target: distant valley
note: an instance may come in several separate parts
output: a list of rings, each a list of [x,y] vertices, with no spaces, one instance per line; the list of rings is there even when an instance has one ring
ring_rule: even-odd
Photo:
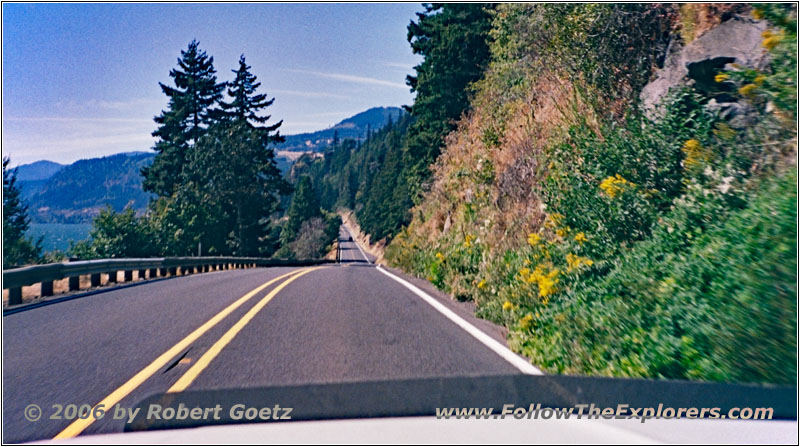
[[[129,206],[139,212],[144,212],[151,195],[142,190],[140,169],[152,163],[155,154],[151,152],[127,152],[104,157],[80,160],[67,166],[46,160],[18,166],[17,174],[23,197],[28,205],[31,221],[35,224],[87,224],[108,204],[118,212]],[[308,152],[321,152],[333,142],[334,137],[362,140],[368,131],[380,129],[391,120],[396,121],[405,111],[396,107],[376,107],[357,114],[323,130],[286,136],[286,141],[276,147],[276,161],[283,172],[287,171],[298,157]]]

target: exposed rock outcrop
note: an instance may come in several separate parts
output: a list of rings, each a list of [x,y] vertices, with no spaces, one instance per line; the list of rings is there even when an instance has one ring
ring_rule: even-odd
[[[734,100],[729,93],[732,87],[728,84],[715,82],[714,76],[730,62],[750,67],[761,67],[766,59],[766,53],[761,45],[763,32],[767,29],[766,22],[737,16],[710,30],[687,45],[671,49],[665,61],[664,67],[658,71],[655,79],[645,86],[641,93],[641,99],[645,110],[652,112],[663,97],[673,88],[692,82],[697,89],[715,97],[715,105],[724,109],[724,104]]]

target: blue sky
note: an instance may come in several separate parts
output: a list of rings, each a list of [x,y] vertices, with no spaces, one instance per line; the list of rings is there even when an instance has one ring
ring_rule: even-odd
[[[214,60],[219,80],[230,80],[243,52],[266,93],[277,98],[268,111],[275,119],[284,119],[282,133],[289,134],[325,128],[351,115],[373,106],[397,106],[412,103],[413,97],[403,80],[420,59],[412,53],[406,38],[406,26],[422,8],[419,3],[383,4],[12,4],[3,4],[2,155],[11,156],[13,166],[43,159],[64,163],[120,152],[149,149],[152,145],[153,119],[167,104],[157,82],[169,82],[168,72],[193,37]]]

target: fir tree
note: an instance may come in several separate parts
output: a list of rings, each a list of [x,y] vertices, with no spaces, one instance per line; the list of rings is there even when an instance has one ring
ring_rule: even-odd
[[[169,98],[168,109],[153,119],[159,127],[151,134],[158,139],[154,148],[158,154],[152,166],[144,169],[142,173],[144,177],[143,188],[160,196],[168,196],[174,192],[177,184],[183,180],[185,167],[191,150],[210,124],[219,119],[222,113],[213,106],[221,99],[226,83],[218,83],[212,58],[200,49],[197,41],[193,40],[177,61],[178,67],[171,70],[169,75],[174,81],[174,88],[159,82],[162,92]]]
[[[313,217],[321,216],[320,205],[310,177],[304,175],[300,180],[295,189],[287,214],[288,219],[281,234],[281,238],[284,243],[288,243],[294,240],[303,222]]]
[[[275,161],[273,150],[265,145],[264,134],[243,120],[216,123],[199,141],[197,157],[193,162],[192,170],[199,173],[202,180],[201,188],[210,202],[218,203],[229,219],[221,222],[221,216],[216,218],[229,236],[227,246],[237,255],[259,256],[266,253],[263,243],[270,232],[268,217],[278,209],[280,195],[291,192],[290,186],[284,181]]]
[[[407,37],[413,52],[424,57],[423,62],[415,67],[416,76],[407,76],[406,82],[417,95],[410,111],[415,120],[409,129],[408,148],[405,161],[411,176],[409,184],[422,184],[430,177],[429,165],[437,158],[446,135],[454,129],[456,122],[469,105],[469,85],[480,79],[489,60],[488,34],[491,27],[491,16],[489,10],[494,6],[485,4],[425,4],[426,12],[417,14],[418,20],[409,24]]]
[[[27,214],[27,206],[23,203],[20,190],[16,183],[16,169],[9,169],[10,158],[6,157],[3,160],[3,268],[7,268],[41,261],[41,239],[33,241],[25,237],[25,232],[29,229],[30,220]]]
[[[232,71],[236,75],[234,81],[229,84],[227,94],[232,98],[230,102],[220,102],[223,112],[223,116],[229,120],[246,122],[261,134],[265,144],[278,143],[285,141],[277,130],[282,124],[283,120],[271,125],[265,125],[271,116],[259,116],[259,112],[274,104],[275,98],[268,99],[266,94],[256,92],[261,85],[256,76],[248,71],[252,68],[246,63],[245,56],[241,54],[238,69]]]

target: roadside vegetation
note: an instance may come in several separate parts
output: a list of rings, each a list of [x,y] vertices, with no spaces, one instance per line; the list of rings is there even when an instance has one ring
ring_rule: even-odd
[[[9,168],[10,158],[4,156],[2,165],[3,175],[3,268],[5,269],[27,264],[37,263],[42,261],[41,239],[36,240],[26,237],[25,232],[29,229],[30,221],[27,207],[21,198],[21,192],[17,184],[16,170]]]
[[[680,8],[655,5],[510,5],[499,5],[492,15],[491,61],[483,79],[473,85],[472,111],[465,115],[435,164],[433,185],[412,212],[413,220],[389,245],[385,255],[393,264],[428,279],[459,299],[476,301],[480,315],[508,326],[511,345],[547,372],[743,382],[792,383],[796,377],[797,247],[796,232],[796,10],[786,5],[762,5],[748,14],[770,21],[761,43],[770,60],[764,68],[732,66],[717,73],[714,80],[734,93],[741,110],[730,120],[708,105],[711,95],[690,87],[670,91],[654,114],[640,109],[638,95],[658,61],[664,60],[669,38],[688,20]]]

